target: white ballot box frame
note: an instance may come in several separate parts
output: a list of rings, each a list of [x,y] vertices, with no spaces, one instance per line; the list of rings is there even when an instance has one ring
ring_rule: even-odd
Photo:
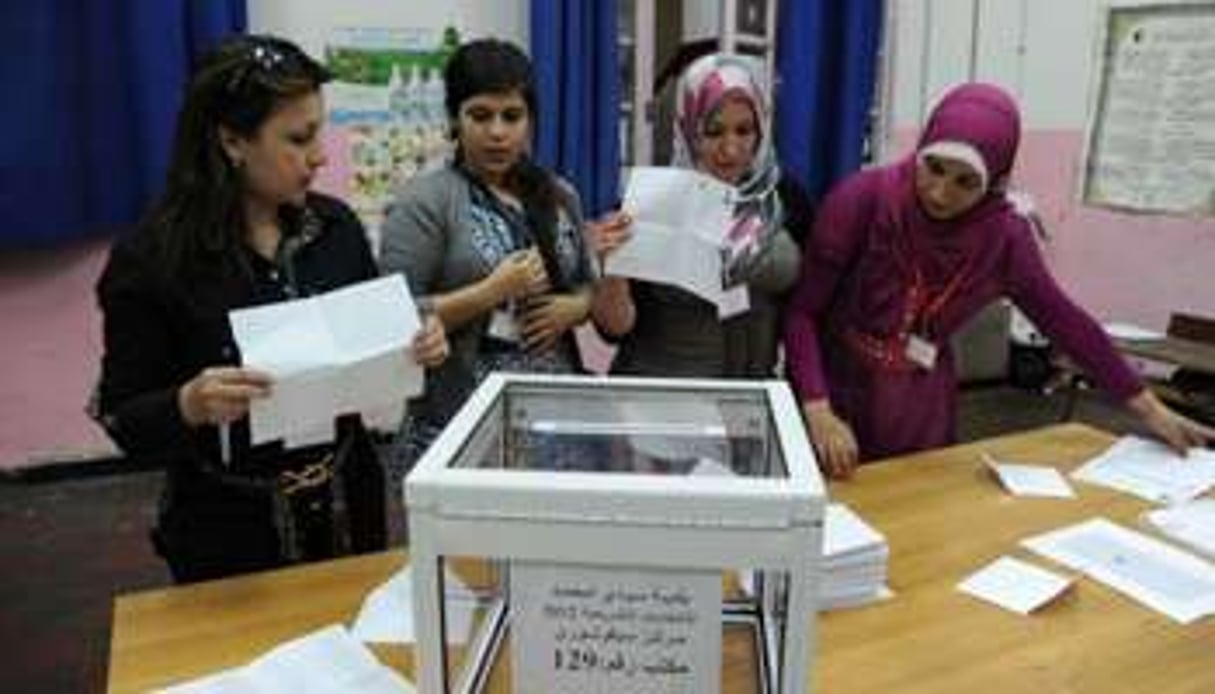
[[[421,692],[477,691],[509,626],[509,594],[489,606],[460,673],[449,673],[443,635],[444,557],[481,557],[583,568],[704,571],[751,567],[757,569],[760,587],[754,601],[760,691],[799,694],[809,690],[826,491],[794,397],[784,382],[535,375],[493,373],[485,379],[407,476],[404,491],[414,578],[413,605],[417,642],[417,682]],[[693,400],[701,393],[753,397],[765,404],[770,445],[778,447],[782,468],[776,476],[675,475],[494,468],[463,464],[469,446],[483,445],[476,435],[488,421],[504,416],[504,401],[513,389],[551,389],[568,393],[608,392],[641,397],[648,391]],[[782,639],[773,633],[773,614],[783,615]],[[762,587],[767,571],[780,578],[768,590]],[[731,607],[723,602],[721,620],[731,622]]]

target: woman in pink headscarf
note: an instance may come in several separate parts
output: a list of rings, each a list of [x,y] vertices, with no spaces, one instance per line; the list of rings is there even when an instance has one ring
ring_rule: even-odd
[[[1123,361],[1099,325],[1065,295],[1045,267],[1028,221],[1006,200],[1005,191],[1020,139],[1020,116],[1015,102],[997,86],[965,84],[950,91],[932,112],[914,154],[893,165],[859,172],[838,186],[824,202],[803,259],[802,275],[787,314],[784,336],[792,381],[801,401],[809,432],[824,471],[832,477],[849,477],[858,462],[949,444],[955,439],[956,384],[949,337],[981,309],[1000,296],[1007,296],[1112,396],[1130,406],[1156,434],[1179,452],[1212,439],[1213,432],[1167,409]]]
[[[797,280],[801,238],[810,226],[811,204],[803,190],[780,172],[772,142],[770,101],[752,60],[735,55],[712,54],[699,57],[684,70],[676,87],[674,166],[699,170],[737,188],[738,196],[732,229],[724,240],[726,283],[746,288],[748,310],[722,319],[715,305],[675,286],[613,277],[604,278],[597,289],[591,313],[599,333],[619,344],[612,372],[636,375],[715,378],[771,378],[774,374],[780,337],[779,321],[789,292]],[[604,256],[627,239],[629,219],[621,213],[590,226],[596,250]]]

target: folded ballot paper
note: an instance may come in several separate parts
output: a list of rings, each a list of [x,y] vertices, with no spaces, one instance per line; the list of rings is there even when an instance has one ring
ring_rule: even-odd
[[[825,514],[822,565],[823,571],[819,597],[820,610],[859,606],[890,597],[890,592],[886,586],[888,567],[889,549],[885,537],[844,504],[832,503],[827,506]]]
[[[245,666],[220,672],[161,690],[167,694],[230,694],[238,692],[255,692],[261,694],[341,694],[347,692],[359,692],[371,694],[413,694],[415,688],[395,671],[381,664],[373,654],[340,625],[334,625],[280,645]]]
[[[352,634],[361,641],[368,643],[388,643],[411,644],[416,642],[413,614],[413,591],[411,566],[405,566],[384,583],[373,589],[364,600],[359,612],[351,627]],[[477,607],[477,596],[451,571],[444,571],[444,582],[447,611],[446,637],[449,644],[461,645],[471,640],[474,614]]]
[[[695,170],[664,167],[637,167],[630,170],[622,206],[632,217],[631,238],[607,257],[604,270],[607,275],[632,278],[679,287],[717,306],[719,315],[722,319],[749,309],[746,286],[728,289],[723,285],[726,238],[733,223],[736,192],[733,187]]]
[[[1185,503],[1150,511],[1143,514],[1142,519],[1143,525],[1160,533],[1169,539],[1179,543],[1211,560],[1215,561],[1215,499],[1204,498]]]
[[[417,309],[402,275],[394,274],[316,296],[231,311],[229,318],[244,365],[270,373],[275,379],[270,397],[254,401],[250,413],[253,444],[283,439],[289,447],[333,441],[335,416],[360,412],[369,426],[395,430],[407,399],[423,392],[424,369],[408,356],[408,347],[421,325]]]

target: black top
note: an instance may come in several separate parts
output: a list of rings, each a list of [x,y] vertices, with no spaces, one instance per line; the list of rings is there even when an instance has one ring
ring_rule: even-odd
[[[241,363],[227,315],[230,310],[325,292],[378,276],[362,224],[347,206],[333,198],[311,193],[306,205],[320,224],[315,236],[303,240],[297,251],[273,263],[249,249],[243,254],[249,271],[243,281],[226,282],[218,276],[203,275],[192,281],[168,274],[144,229],[115,243],[96,290],[104,319],[104,352],[99,404],[105,425],[120,447],[129,455],[163,457],[166,464],[195,465],[218,461],[218,438],[213,426],[190,430],[182,421],[176,402],[178,388],[206,367]],[[237,469],[250,465],[247,420],[232,426],[233,466]],[[287,238],[302,238],[301,223],[285,229]]]
[[[174,566],[175,545],[220,542],[209,538],[221,532],[231,543],[243,535],[276,533],[270,492],[233,483],[246,478],[272,480],[278,471],[315,458],[333,446],[284,451],[279,441],[251,448],[247,418],[233,424],[230,431],[231,463],[221,467],[219,437],[216,426],[188,427],[177,406],[177,389],[207,367],[241,363],[228,320],[229,310],[324,292],[379,275],[362,225],[347,206],[333,198],[310,193],[304,211],[282,214],[284,237],[278,259],[274,263],[246,248],[236,271],[223,271],[221,262],[186,274],[168,272],[149,227],[116,242],[96,289],[104,320],[104,353],[98,395],[99,415],[108,432],[126,454],[167,468],[167,487],[161,510],[158,548]],[[205,576],[173,572],[182,581],[282,563],[270,556],[227,563],[227,548],[211,547],[218,568]],[[356,420],[358,435],[366,438]]]

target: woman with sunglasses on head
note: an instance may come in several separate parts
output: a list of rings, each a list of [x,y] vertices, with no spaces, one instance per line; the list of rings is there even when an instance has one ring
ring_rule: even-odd
[[[421,453],[485,375],[494,370],[552,373],[571,373],[581,368],[570,329],[586,320],[590,304],[591,264],[582,236],[581,204],[575,191],[529,158],[530,143],[536,127],[536,92],[529,58],[513,44],[486,38],[461,45],[445,65],[446,109],[455,143],[455,158],[449,166],[411,179],[390,206],[382,231],[381,263],[387,271],[403,271],[416,295],[424,296],[449,330],[452,356],[441,368],[428,373],[426,395],[410,404],[399,462],[408,465]]]
[[[1019,143],[1021,121],[1017,105],[1002,89],[986,84],[964,84],[947,93],[931,114],[914,153],[898,163],[857,173],[839,185],[824,201],[803,264],[802,276],[786,318],[785,341],[793,384],[801,400],[808,429],[824,472],[837,479],[850,476],[859,462],[950,444],[955,438],[956,384],[949,337],[1000,295],[1009,297],[1046,334],[1090,374],[1103,389],[1139,415],[1150,430],[1179,452],[1212,439],[1212,431],[1167,409],[1124,362],[1100,326],[1064,294],[1043,263],[1029,220],[1004,195]]]
[[[712,54],[697,58],[682,74],[676,86],[674,166],[697,169],[737,188],[739,196],[733,228],[726,239],[726,282],[746,287],[749,309],[738,315],[721,320],[715,305],[676,287],[615,277],[603,278],[596,292],[592,316],[600,334],[620,344],[611,369],[615,373],[643,375],[712,378],[770,378],[775,375],[780,319],[787,293],[797,279],[801,238],[812,222],[812,206],[805,192],[779,170],[772,142],[769,99],[754,68],[755,62],[736,55]],[[618,212],[590,225],[597,252],[604,258],[628,238],[628,216]]]
[[[335,444],[288,450],[280,443],[251,446],[247,414],[252,400],[268,395],[274,385],[269,375],[241,366],[227,318],[232,309],[324,292],[378,275],[361,223],[344,203],[308,190],[316,172],[325,162],[320,137],[323,109],[319,87],[330,78],[324,68],[289,42],[263,35],[231,38],[207,54],[191,78],[179,116],[165,193],[132,235],[115,243],[97,289],[104,320],[104,353],[98,399],[100,420],[128,456],[164,466],[167,479],[153,541],[178,582],[196,581],[386,546],[384,473],[358,416],[337,419]],[[432,366],[445,358],[447,342],[440,322],[429,318],[407,357]]]

